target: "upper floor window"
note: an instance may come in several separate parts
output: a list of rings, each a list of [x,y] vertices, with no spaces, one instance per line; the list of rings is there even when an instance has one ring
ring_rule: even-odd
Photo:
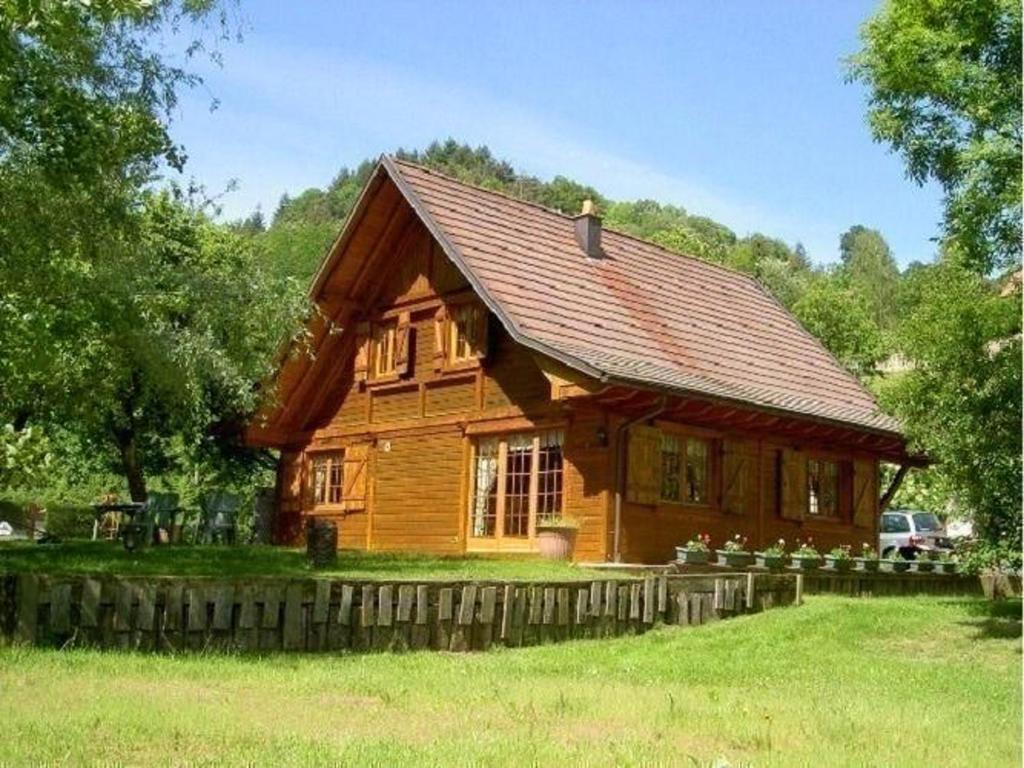
[[[817,459],[809,459],[807,463],[807,512],[810,516],[823,517],[839,517],[839,466],[836,462]]]
[[[483,308],[476,304],[464,304],[456,306],[451,309],[448,327],[448,362],[454,363],[471,360],[477,357],[483,345],[481,329],[481,317],[484,312]]]
[[[396,355],[397,321],[374,324],[371,354],[373,377],[381,377],[396,374]]]
[[[488,316],[486,308],[475,301],[440,307],[436,316],[435,370],[442,370],[447,367],[460,368],[468,364],[475,363],[485,356],[487,345],[487,326]]]

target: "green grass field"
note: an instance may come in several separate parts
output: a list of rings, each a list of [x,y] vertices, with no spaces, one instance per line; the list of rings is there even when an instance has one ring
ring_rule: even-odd
[[[309,567],[303,550],[265,546],[203,546],[181,545],[152,547],[128,553],[119,542],[68,541],[59,544],[41,545],[29,542],[0,542],[0,571],[58,574],[178,575],[191,576],[309,576],[314,574],[361,579],[455,580],[460,579],[566,580],[593,579],[598,572],[577,567],[569,563],[530,559],[461,556],[457,557],[341,551],[335,569],[314,571]],[[601,572],[601,578],[613,578],[615,573]]]
[[[643,636],[468,655],[431,653],[362,656],[178,657],[80,651],[0,650],[0,764],[265,765],[704,765],[721,758],[733,765],[1019,766],[1021,762],[1021,604],[944,598],[864,599],[813,597],[804,605],[693,628],[665,628]]]

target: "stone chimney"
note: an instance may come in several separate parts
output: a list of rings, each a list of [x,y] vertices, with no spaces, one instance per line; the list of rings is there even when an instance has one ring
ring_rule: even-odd
[[[583,204],[581,213],[574,217],[575,234],[577,242],[588,258],[598,259],[604,256],[601,246],[601,233],[602,227],[601,218],[596,215],[593,200],[586,199]]]

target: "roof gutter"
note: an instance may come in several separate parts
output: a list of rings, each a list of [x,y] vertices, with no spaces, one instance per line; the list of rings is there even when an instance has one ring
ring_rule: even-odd
[[[613,544],[613,559],[616,563],[621,562],[621,531],[622,501],[625,483],[626,433],[630,427],[658,416],[666,409],[668,395],[662,395],[656,408],[649,412],[624,422],[618,426],[616,433],[616,457],[615,480],[614,515]]]

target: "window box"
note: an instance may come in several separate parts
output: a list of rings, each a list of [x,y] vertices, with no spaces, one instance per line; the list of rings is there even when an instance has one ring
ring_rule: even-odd
[[[844,557],[839,557],[832,555],[825,555],[826,566],[837,572],[848,572],[853,568],[854,562],[853,558],[848,556]]]
[[[788,558],[785,554],[770,554],[762,552],[755,552],[755,564],[760,567],[775,571],[781,570],[786,566]]]
[[[709,552],[706,550],[697,550],[689,549],[682,546],[676,547],[677,560],[682,563],[688,565],[706,565],[709,560]]]
[[[716,550],[717,558],[717,564],[721,566],[725,566],[733,568],[745,568],[753,564],[754,558],[752,552],[737,550],[724,550],[720,549]]]
[[[935,563],[922,554],[918,554],[918,559],[912,561],[914,568],[914,572],[921,573],[932,573],[935,568]]]
[[[856,570],[863,572],[878,572],[880,568],[881,562],[878,558],[870,558],[858,557],[853,559],[856,565]]]
[[[791,566],[795,569],[805,571],[814,570],[820,567],[822,558],[818,555],[799,555],[795,554],[791,556]]]
[[[900,558],[895,558],[882,561],[884,570],[894,573],[903,573],[909,570],[911,564],[910,561]]]

